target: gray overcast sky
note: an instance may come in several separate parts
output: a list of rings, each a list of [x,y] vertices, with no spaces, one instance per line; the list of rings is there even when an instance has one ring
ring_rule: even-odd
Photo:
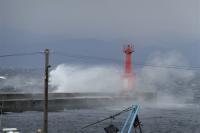
[[[59,50],[68,53],[72,53],[90,55],[113,57],[119,58],[123,55],[120,54],[122,45],[131,42],[136,45],[137,57],[144,59],[153,52],[158,50],[162,51],[175,50],[179,51],[185,55],[189,60],[195,64],[200,64],[198,60],[200,47],[199,41],[200,29],[200,0],[0,0],[0,52],[1,54],[25,51],[29,51],[40,50],[48,47],[54,50]]]

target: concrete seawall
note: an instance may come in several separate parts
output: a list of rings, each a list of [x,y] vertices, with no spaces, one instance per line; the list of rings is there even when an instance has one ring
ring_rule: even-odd
[[[61,111],[65,109],[78,109],[83,108],[81,109],[88,108],[93,108],[107,106],[123,103],[131,102],[132,105],[134,101],[139,100],[151,101],[155,99],[156,95],[153,93],[135,93],[130,96],[110,94],[108,93],[49,93],[49,101],[48,99],[49,105],[49,111]],[[0,93],[0,106],[4,113],[5,112],[13,112],[34,111],[43,111],[43,103],[44,105],[43,97],[44,97],[42,93],[33,94],[17,93]]]
[[[60,111],[66,109],[88,108],[99,107],[104,105],[108,105],[113,103],[116,99],[114,95],[101,93],[49,93],[49,111]],[[14,112],[33,111],[42,111],[43,109],[43,94],[34,94],[14,93],[6,93],[2,94],[1,92],[0,97],[0,105],[4,113],[5,112]]]

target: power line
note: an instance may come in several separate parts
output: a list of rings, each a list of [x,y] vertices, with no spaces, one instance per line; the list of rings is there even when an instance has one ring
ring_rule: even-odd
[[[51,54],[65,57],[70,58],[80,59],[85,60],[100,60],[109,61],[117,63],[122,63],[123,61],[124,60],[110,58],[104,57],[93,56],[81,55],[76,55],[68,54],[61,52],[52,52]],[[159,68],[170,69],[174,69],[191,70],[200,70],[200,67],[196,66],[197,67],[191,66],[186,66],[170,65],[161,65],[149,64],[136,62],[132,64],[135,64],[133,65],[146,67],[153,68]],[[0,58],[12,57],[23,56],[29,56],[33,55],[44,54],[44,52],[31,52],[29,53],[18,53],[10,54],[0,55]]]
[[[43,54],[43,52],[31,52],[29,53],[18,53],[10,54],[0,55],[0,58],[12,57],[23,56],[27,56],[34,55]]]
[[[200,67],[187,66],[183,66],[169,65],[158,65],[148,64],[136,63],[136,65],[146,67],[159,68],[174,69],[190,70],[200,70]]]
[[[77,55],[67,54],[59,52],[54,52],[55,55],[63,56],[69,58],[74,58],[88,60],[105,60],[115,62],[120,63],[124,62],[122,60],[110,58],[102,57],[93,56]],[[200,67],[196,66],[198,67],[190,66],[186,66],[170,65],[157,65],[151,64],[141,63],[135,62],[137,63],[133,63],[137,66],[149,67],[154,68],[158,68],[171,69],[175,69],[190,70],[200,70]]]
[[[66,57],[71,58],[83,59],[88,60],[105,60],[103,61],[108,60],[106,61],[120,62],[120,63],[123,62],[122,60],[110,58],[104,57],[91,56],[81,55],[76,55],[68,54],[60,52],[54,52],[51,54],[53,54]]]

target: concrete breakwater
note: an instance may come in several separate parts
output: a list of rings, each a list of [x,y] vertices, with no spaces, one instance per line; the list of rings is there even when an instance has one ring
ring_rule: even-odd
[[[154,93],[143,93],[135,92],[134,94],[130,92],[130,95],[120,95],[108,93],[49,93],[49,101],[48,99],[49,107],[48,105],[49,111],[62,111],[66,109],[83,109],[94,108],[113,105],[118,104],[116,105],[123,104],[128,102],[132,102],[130,103],[133,104],[133,101],[137,101],[140,100],[148,102],[150,102],[156,99],[156,94]],[[13,112],[34,111],[43,111],[44,100],[44,95],[41,93],[32,93],[34,94],[28,93],[0,93],[0,109],[4,112]]]
[[[113,102],[119,98],[115,96],[110,94],[100,93],[49,93],[49,111],[61,111],[65,109],[69,109],[88,108],[99,107],[103,105],[105,105],[113,104]],[[17,93],[1,93],[0,96],[0,106],[3,112],[14,112],[33,111],[42,111],[43,109],[43,103],[44,105],[43,97],[44,97],[42,93],[33,94]]]

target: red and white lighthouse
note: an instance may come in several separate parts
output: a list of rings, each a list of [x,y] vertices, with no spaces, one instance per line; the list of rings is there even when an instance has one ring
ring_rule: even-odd
[[[134,90],[135,82],[135,77],[132,66],[132,54],[134,51],[134,46],[132,44],[128,44],[125,48],[124,46],[125,60],[125,66],[124,70],[125,69],[123,77],[123,83],[124,81],[123,90],[124,88],[123,92],[129,92]]]

